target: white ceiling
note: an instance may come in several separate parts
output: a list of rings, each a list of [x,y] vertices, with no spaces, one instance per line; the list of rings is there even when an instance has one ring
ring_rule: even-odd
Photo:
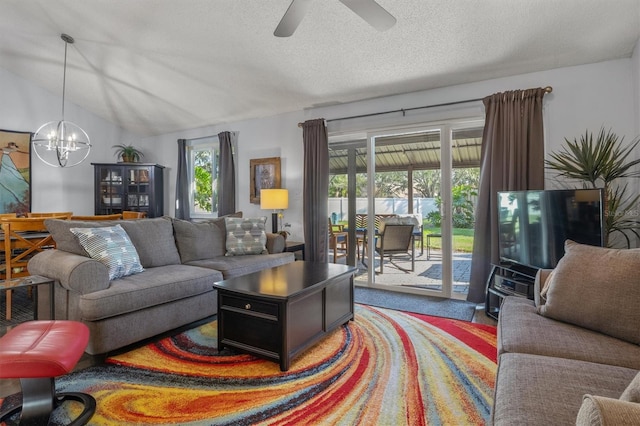
[[[273,33],[291,0],[0,0],[0,67],[61,95],[64,44],[59,35],[65,32],[76,39],[68,52],[66,99],[139,135],[153,135],[271,115],[334,103],[340,103],[593,62],[630,57],[640,34],[640,0],[378,0],[379,4],[397,18],[396,26],[380,34],[337,0],[316,0],[291,38],[274,38]]]

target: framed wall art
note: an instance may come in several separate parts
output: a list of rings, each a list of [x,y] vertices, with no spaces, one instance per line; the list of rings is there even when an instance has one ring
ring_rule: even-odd
[[[31,142],[32,134],[29,132],[21,132],[4,130],[0,130],[0,145],[1,149],[0,170],[0,213],[15,213],[19,216],[25,216],[31,209]]]
[[[280,157],[270,157],[272,158],[250,159],[250,202],[254,204],[260,204],[260,189],[277,189],[281,188],[281,161]]]

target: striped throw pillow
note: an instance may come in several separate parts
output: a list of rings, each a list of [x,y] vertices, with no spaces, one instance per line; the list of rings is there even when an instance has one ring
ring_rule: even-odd
[[[114,226],[93,228],[70,228],[70,231],[77,236],[80,243],[90,257],[104,264],[108,268],[109,274],[109,279],[112,280],[144,271],[143,270],[138,254],[129,237],[125,230],[119,224]]]

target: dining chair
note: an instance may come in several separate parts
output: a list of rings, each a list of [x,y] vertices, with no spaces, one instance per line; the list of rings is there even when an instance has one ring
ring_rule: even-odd
[[[123,218],[123,215],[118,213],[118,214],[99,215],[77,216],[71,216],[70,220],[91,221],[97,221],[114,220],[118,220]]]
[[[4,218],[0,219],[0,226],[2,230],[2,237],[3,241],[0,246],[4,256],[4,269],[0,268],[0,279],[4,279],[8,280],[29,275],[27,265],[30,258],[43,250],[56,247],[55,242],[44,225],[44,221],[51,217],[40,217],[38,218]],[[10,321],[12,308],[11,302],[12,290],[6,290],[6,319]],[[68,219],[66,216],[53,216],[52,218]]]
[[[413,272],[415,269],[415,247],[413,243],[413,238],[414,224],[386,224],[378,236],[375,249],[380,257],[380,274],[383,274],[384,258],[389,257],[389,262],[397,268],[405,272]],[[411,258],[411,270],[403,268],[393,262],[393,256],[408,256]]]
[[[329,240],[329,247],[333,252],[333,263],[335,263],[339,257],[343,257],[347,256],[348,250],[348,232],[345,232],[343,225],[332,224],[330,217],[328,220]],[[343,253],[337,253],[340,249]]]
[[[134,211],[123,211],[122,214],[122,218],[126,220],[129,219],[135,219],[144,218],[148,217],[146,212]]]
[[[28,212],[27,214],[27,218],[49,218],[54,217],[64,219],[70,219],[73,214],[72,212]]]

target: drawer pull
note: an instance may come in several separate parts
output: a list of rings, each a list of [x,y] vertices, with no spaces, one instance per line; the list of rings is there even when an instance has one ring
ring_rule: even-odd
[[[251,304],[247,303],[245,306],[245,309],[250,310],[251,308]]]

